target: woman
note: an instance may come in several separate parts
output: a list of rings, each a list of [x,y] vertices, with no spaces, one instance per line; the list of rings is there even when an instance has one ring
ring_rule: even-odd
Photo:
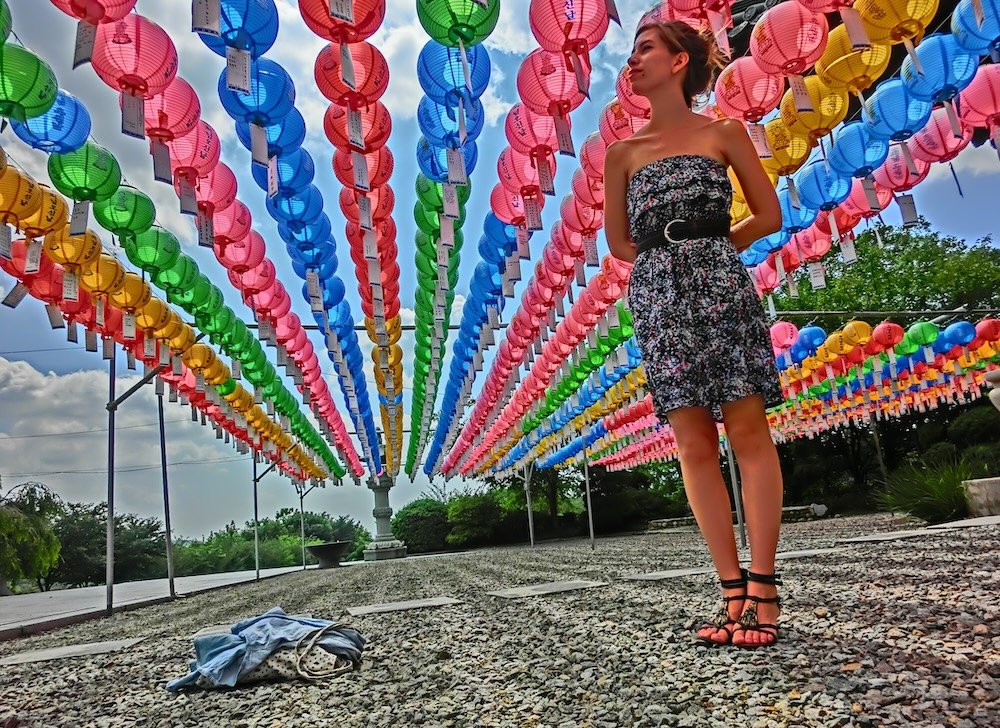
[[[781,214],[776,195],[742,123],[733,119],[712,120],[691,110],[694,97],[705,92],[722,60],[713,38],[675,20],[640,26],[629,61],[633,92],[650,100],[652,119],[637,135],[608,147],[605,165],[605,226],[611,253],[625,261],[634,261],[629,290],[630,307],[657,414],[674,429],[686,494],[723,586],[723,605],[718,615],[697,631],[699,640],[710,645],[732,644],[750,648],[773,644],[779,635],[776,625],[780,607],[774,564],[780,525],[783,487],[777,454],[764,411],[783,400],[770,345],[767,321],[753,285],[737,253],[780,227]],[[716,420],[723,421],[741,472],[752,561],[748,573],[739,566],[728,495],[720,471]],[[726,172],[732,166],[753,214],[730,229],[729,213],[732,189]]]

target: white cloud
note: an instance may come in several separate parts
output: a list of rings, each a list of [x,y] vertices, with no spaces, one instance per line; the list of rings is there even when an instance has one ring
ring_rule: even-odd
[[[504,54],[525,55],[539,46],[531,32],[528,20],[529,0],[502,0],[500,7],[499,18],[496,27],[490,35],[483,43],[488,50]]]
[[[509,100],[501,98],[499,89],[501,84],[506,78],[504,72],[497,66],[493,66],[490,79],[486,90],[480,99],[486,115],[486,123],[493,128],[507,112],[517,100]]]

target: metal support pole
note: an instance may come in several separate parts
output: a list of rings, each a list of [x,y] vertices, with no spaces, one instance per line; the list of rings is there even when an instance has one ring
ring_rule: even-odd
[[[595,534],[591,496],[589,473],[589,463],[585,453],[584,460],[585,490],[588,518],[589,533],[592,551],[595,551]]]
[[[725,440],[727,455],[735,505],[742,546],[746,548],[747,544],[746,530],[743,513],[741,487],[738,479],[735,458],[729,437],[727,436]]]
[[[252,460],[253,498],[254,547],[255,569],[255,580],[259,582],[260,576],[259,519],[258,498],[258,482],[256,453],[253,453]]]
[[[304,501],[305,493],[299,488],[300,508],[300,531],[302,560],[302,569],[306,570],[306,553],[304,527]]]
[[[528,465],[523,469],[524,477],[524,485],[526,496],[530,544],[533,548],[535,544],[535,536],[533,520],[533,512],[530,485],[532,465]]]
[[[114,541],[115,535],[114,512],[114,459],[115,437],[115,405],[116,357],[112,356],[109,360],[109,392],[108,425],[107,490],[106,558],[106,612],[111,615],[113,607],[114,569]]]
[[[166,553],[169,590],[171,598],[176,598],[175,581],[175,571],[173,553],[172,533],[170,515],[167,461],[165,437],[163,398],[163,391],[158,391],[157,395],[160,442],[161,465],[163,493]]]

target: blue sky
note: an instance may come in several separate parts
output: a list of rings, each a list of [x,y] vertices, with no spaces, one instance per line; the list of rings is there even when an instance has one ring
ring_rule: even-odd
[[[98,356],[65,341],[65,331],[51,331],[42,304],[28,298],[17,310],[0,309],[0,471],[6,487],[30,478],[47,482],[67,499],[96,501],[104,498],[106,437],[107,366]],[[94,119],[94,137],[118,157],[126,178],[155,199],[159,222],[179,236],[201,269],[227,293],[227,303],[238,313],[250,316],[210,252],[197,247],[193,219],[177,213],[177,199],[171,187],[154,182],[146,143],[120,135],[117,97],[87,66],[71,70],[75,23],[46,1],[8,0],[20,40],[52,66],[63,89],[83,100]],[[250,463],[191,421],[187,409],[167,404],[167,433],[172,485],[172,514],[176,532],[191,537],[250,516]],[[415,280],[413,260],[415,149],[419,133],[414,115],[421,93],[415,72],[417,54],[428,38],[416,20],[415,4],[393,4],[383,26],[371,40],[387,57],[392,78],[384,101],[393,116],[393,132],[389,145],[396,162],[391,184],[395,192],[404,323],[411,323]],[[293,298],[293,309],[305,320],[312,320],[275,225],[264,209],[264,195],[250,177],[250,155],[235,138],[232,121],[221,108],[215,87],[224,62],[191,33],[187,3],[141,0],[138,10],[167,29],[179,50],[180,74],[197,89],[202,102],[202,115],[223,137],[222,159],[237,173],[241,200],[251,208],[255,226],[268,243],[268,254]],[[528,0],[504,0],[499,24],[487,43],[494,70],[484,99],[488,123],[479,141],[479,164],[474,172],[453,321],[458,321],[478,255],[476,246],[497,176],[495,162],[506,143],[503,128],[504,113],[517,99],[515,77],[522,58],[537,45],[527,25]],[[316,162],[316,179],[340,245],[341,272],[356,319],[361,320],[357,283],[343,233],[343,218],[336,200],[340,187],[329,166],[333,149],[321,129],[326,103],[313,81],[313,61],[324,43],[305,27],[292,0],[277,0],[282,19],[278,40],[267,56],[281,63],[295,80],[298,106],[309,127],[306,145]],[[970,240],[1000,234],[995,202],[1000,176],[1000,161],[992,147],[965,150],[954,163],[965,195],[960,198],[947,165],[938,165],[914,193],[918,210],[941,232]],[[155,401],[150,386],[123,406],[118,418],[118,509],[161,516]],[[593,53],[592,99],[571,115],[576,148],[597,126],[598,114],[614,94],[614,80],[630,48],[632,30],[646,2],[619,2],[625,30],[612,24],[603,44]],[[309,508],[350,515],[373,528],[371,492],[347,485],[313,492],[306,501]],[[5,150],[39,180],[46,181],[45,156],[26,147],[8,130],[0,138]],[[271,475],[262,485],[262,511],[297,504],[290,484]],[[403,474],[389,498],[396,509],[428,488],[422,474],[413,483]],[[321,339],[314,334],[313,341],[345,421],[346,411]],[[403,338],[406,427],[409,423],[412,333]],[[558,197],[567,193],[576,160],[560,156],[556,184]],[[546,229],[558,219],[557,197],[542,211]],[[537,255],[548,236],[544,231],[533,238],[532,249]],[[894,206],[883,218],[890,224],[900,221]],[[13,280],[0,272],[0,289],[9,290]],[[129,384],[129,377],[120,377],[120,392]],[[42,435],[95,430],[90,434]],[[603,237],[598,243],[602,255],[607,249]],[[369,393],[377,392],[369,372]],[[515,289],[518,298],[528,275]]]

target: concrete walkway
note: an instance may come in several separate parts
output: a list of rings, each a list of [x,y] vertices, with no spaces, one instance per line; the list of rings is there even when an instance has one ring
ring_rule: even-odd
[[[0,640],[51,629],[103,615],[106,607],[106,586],[96,586],[4,597],[0,597]],[[117,611],[170,600],[168,580],[165,578],[116,584],[114,588],[114,607]],[[174,578],[177,596],[188,595],[230,585],[255,580],[255,570]],[[261,570],[261,579],[301,570],[301,566]]]

